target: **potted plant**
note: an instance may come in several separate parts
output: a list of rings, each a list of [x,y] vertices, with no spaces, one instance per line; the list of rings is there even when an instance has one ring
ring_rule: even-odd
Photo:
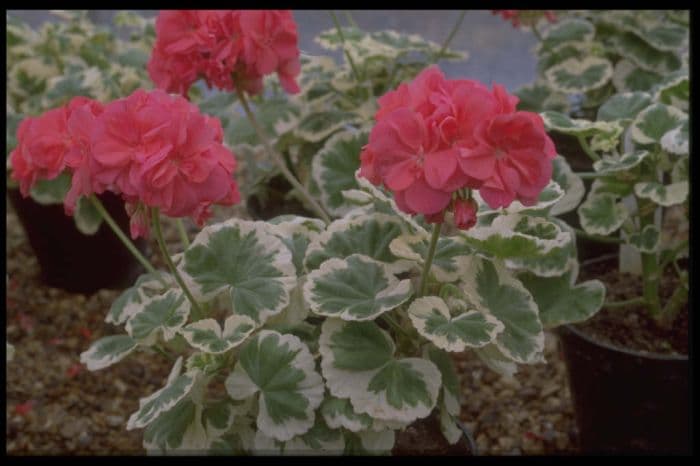
[[[577,211],[584,234],[590,237],[620,244],[619,252],[605,263],[590,263],[586,276],[597,276],[607,284],[609,300],[601,313],[584,325],[565,326],[560,333],[570,377],[582,448],[589,452],[689,452],[688,321],[688,233],[682,228],[689,220],[689,179],[688,100],[690,83],[687,73],[678,72],[659,81],[648,91],[621,92],[612,96],[599,107],[596,120],[574,119],[556,112],[544,112],[542,116],[549,129],[577,134],[595,159],[592,172],[577,174],[593,181],[591,187]],[[675,214],[680,229],[669,223]]]
[[[86,198],[80,199],[71,213],[73,218],[65,215],[62,205],[71,185],[72,169],[64,164],[65,153],[51,141],[38,137],[50,126],[63,123],[61,111],[57,110],[50,115],[37,116],[49,109],[66,105],[75,96],[85,96],[104,101],[130,92],[147,81],[144,65],[150,37],[146,23],[131,14],[117,15],[117,24],[134,26],[134,35],[130,41],[117,40],[112,33],[96,26],[88,20],[86,12],[55,12],[63,21],[45,24],[38,32],[14,17],[8,15],[7,159],[8,197],[26,233],[40,265],[42,279],[46,284],[73,292],[91,293],[102,288],[124,288],[145,270],[123,246],[118,238],[102,221],[100,210],[104,210],[122,231],[128,226],[128,217],[122,200],[109,192],[98,196],[101,205],[96,206]],[[19,177],[9,156],[14,151],[18,153],[14,160],[32,161],[30,167],[24,164],[25,176],[34,176],[34,184],[20,193],[17,184]],[[17,148],[17,131],[27,131],[23,148]],[[135,245],[142,252],[147,248],[144,240],[138,240]],[[24,130],[19,128],[21,120],[26,121]],[[114,61],[107,60],[107,56],[116,57]]]
[[[166,211],[157,201],[164,186],[149,175],[131,180],[139,210],[134,216],[140,231],[153,230],[168,268],[142,276],[114,302],[105,321],[124,326],[124,332],[98,339],[80,358],[90,371],[105,368],[139,351],[156,351],[174,364],[164,387],[140,400],[139,409],[130,416],[126,429],[144,429],[144,447],[151,453],[241,454],[354,454],[406,452],[417,429],[440,431],[449,444],[465,442],[458,425],[460,384],[449,353],[473,350],[492,369],[511,376],[519,364],[543,363],[544,328],[587,319],[599,309],[606,292],[598,280],[579,283],[575,243],[570,227],[550,214],[575,208],[571,169],[557,153],[538,114],[515,111],[517,100],[498,85],[491,88],[472,80],[446,78],[435,66],[381,97],[365,144],[340,144],[357,136],[358,129],[350,126],[336,133],[334,150],[314,153],[312,165],[342,168],[325,174],[336,220],[281,162],[269,141],[260,139],[267,154],[319,218],[285,215],[261,222],[234,218],[205,227],[182,252],[172,255],[163,242],[159,216],[178,213],[176,203]],[[294,40],[287,12],[162,12],[155,25],[158,35],[150,73],[179,78],[168,70],[180,63],[195,78],[200,71],[210,80],[227,77],[258,136],[263,135],[248,103],[248,93],[259,93],[264,72],[255,66],[268,36]],[[170,143],[172,135],[156,125],[159,144],[154,148],[138,146],[144,157],[124,159],[137,167],[155,157],[166,165],[179,151],[157,151]],[[267,73],[276,70],[287,91],[295,90],[296,67],[280,65],[295,58],[283,48],[270,51],[281,68],[266,67]],[[142,97],[156,105],[177,105],[181,99],[152,92]],[[87,156],[104,161],[106,145],[94,144]],[[188,189],[195,179],[183,177],[183,191],[205,193],[204,186]],[[160,84],[187,92],[188,82],[164,81]],[[348,164],[354,182],[334,191],[348,174],[341,169]],[[187,24],[192,36],[166,35]],[[231,27],[243,46],[229,47]],[[189,50],[190,54],[169,56],[167,50]],[[181,173],[188,164],[183,159],[173,173]],[[555,287],[566,299],[550,299]],[[175,118],[178,112],[152,112]],[[211,54],[207,47],[233,54]],[[355,158],[358,164],[335,163]]]

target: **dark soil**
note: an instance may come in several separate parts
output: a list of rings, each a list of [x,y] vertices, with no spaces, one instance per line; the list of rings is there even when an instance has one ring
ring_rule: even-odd
[[[658,324],[650,315],[645,306],[633,306],[621,308],[604,308],[586,322],[575,326],[595,339],[632,350],[662,354],[688,354],[688,307],[686,302],[670,326],[666,328]],[[599,279],[606,285],[606,300],[611,302],[628,300],[642,295],[642,277],[618,271],[616,258],[587,265],[582,264],[580,280]],[[660,293],[662,305],[667,301],[680,284],[673,267],[669,267],[662,276],[660,287]]]

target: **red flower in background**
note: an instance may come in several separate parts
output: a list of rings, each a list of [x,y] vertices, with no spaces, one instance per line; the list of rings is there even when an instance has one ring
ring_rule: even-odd
[[[237,85],[253,95],[262,91],[262,80],[265,75],[276,72],[284,89],[289,93],[298,93],[299,89],[296,79],[300,70],[297,28],[290,11],[274,10],[163,10],[156,19],[156,43],[147,67],[150,75],[157,87],[186,96],[189,88],[200,77],[204,78],[208,86],[230,91]]]
[[[174,217],[191,217],[201,226],[209,216],[211,204],[231,205],[241,200],[233,175],[236,167],[235,157],[223,144],[223,130],[218,119],[200,113],[198,108],[182,97],[170,95],[161,90],[149,91],[138,90],[129,96],[104,105],[83,97],[76,97],[66,106],[52,110],[39,117],[23,120],[18,131],[18,145],[11,155],[12,177],[20,182],[21,193],[26,197],[36,180],[56,178],[65,168],[72,172],[72,185],[64,201],[66,213],[72,214],[78,197],[108,190],[121,195],[127,203],[127,211],[131,217],[131,236],[147,236],[149,222],[148,207],[157,207],[166,215]]]
[[[523,26],[532,27],[538,22],[541,17],[545,17],[551,24],[557,21],[557,17],[553,10],[492,10],[493,15],[499,15],[504,19],[511,22],[512,26],[517,27]]]
[[[464,199],[463,189],[479,189],[485,201],[493,208],[507,206],[516,199],[531,205],[552,176],[552,159],[557,155],[539,116],[529,112],[516,112],[517,97],[510,95],[502,86],[495,84],[491,90],[478,81],[446,79],[438,67],[432,66],[419,74],[412,82],[403,84],[378,99],[379,107],[375,117],[377,121],[360,156],[361,162],[360,174],[376,185],[383,185],[393,192],[398,208],[410,214],[423,214],[428,222],[441,222],[447,210],[454,209],[456,224],[466,230],[475,224],[476,208],[474,201]]]

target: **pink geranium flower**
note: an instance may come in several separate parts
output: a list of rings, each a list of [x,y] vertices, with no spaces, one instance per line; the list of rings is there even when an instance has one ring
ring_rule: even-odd
[[[531,112],[516,112],[517,97],[509,94],[502,85],[495,84],[491,90],[480,82],[464,79],[450,80],[434,65],[421,72],[412,82],[402,84],[378,99],[379,108],[375,116],[377,123],[371,131],[368,143],[360,154],[360,174],[376,185],[383,185],[393,192],[399,209],[411,214],[423,214],[428,222],[443,222],[445,210],[454,209],[457,224],[469,229],[477,211],[475,201],[465,200],[465,189],[479,189],[484,199],[492,208],[508,206],[515,198],[526,204],[533,204],[551,177],[552,167],[551,159],[556,155],[553,144],[545,132],[541,117]]]
[[[157,87],[186,96],[189,88],[198,78],[203,77],[208,86],[230,91],[235,85],[252,94],[262,91],[262,78],[266,75],[276,72],[284,89],[289,93],[298,93],[299,89],[296,79],[300,71],[297,29],[290,11],[273,10],[176,10],[161,12],[156,22],[156,41],[148,67],[149,74]]]

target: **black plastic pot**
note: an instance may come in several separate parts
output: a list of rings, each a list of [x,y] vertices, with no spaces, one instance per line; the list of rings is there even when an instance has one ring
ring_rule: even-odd
[[[89,294],[103,288],[120,289],[130,286],[140,274],[144,273],[143,268],[104,221],[95,235],[84,235],[76,228],[73,218],[65,215],[63,205],[40,205],[30,198],[23,198],[17,189],[7,189],[8,196],[35,253],[41,270],[41,278],[46,285],[63,289],[70,292]],[[116,195],[108,192],[99,196],[104,206],[124,232],[129,232],[129,219],[126,213],[123,201]],[[146,249],[147,241],[140,239],[134,243],[142,252]]]
[[[687,357],[652,354],[633,351],[593,340],[574,326],[566,325],[558,329],[568,373],[579,433],[579,442],[582,453],[633,454],[649,453],[654,454],[690,454],[689,362]]]

